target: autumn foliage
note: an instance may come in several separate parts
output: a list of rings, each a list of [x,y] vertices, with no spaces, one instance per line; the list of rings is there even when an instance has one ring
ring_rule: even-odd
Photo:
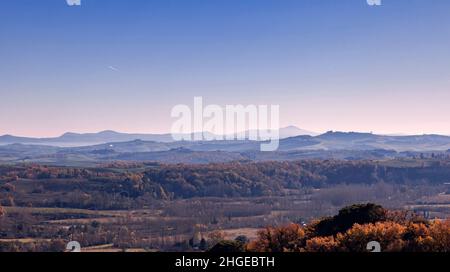
[[[259,239],[253,243],[249,244],[248,248],[252,251],[273,252],[296,252],[301,251],[305,244],[305,231],[299,225],[295,224],[291,224],[280,228],[269,227],[259,232]]]
[[[371,204],[365,205],[355,205],[343,209],[336,217],[326,218],[306,227],[302,227],[296,224],[280,227],[269,227],[259,232],[258,239],[247,244],[247,250],[255,252],[367,252],[367,244],[372,241],[379,242],[383,252],[450,252],[450,220],[442,221],[428,221],[412,216],[400,216],[390,213],[379,206]],[[323,227],[324,223],[328,230],[340,230],[331,234],[324,232]],[[346,229],[341,227],[348,225],[352,219],[355,223]],[[360,222],[363,218],[367,222]],[[340,218],[344,214],[344,219]]]

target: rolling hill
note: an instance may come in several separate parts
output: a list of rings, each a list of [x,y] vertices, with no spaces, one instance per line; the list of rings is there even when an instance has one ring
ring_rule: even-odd
[[[204,163],[248,160],[259,161],[272,161],[307,159],[328,159],[332,158],[350,160],[373,159],[383,159],[420,156],[422,152],[448,155],[450,148],[450,137],[438,135],[400,136],[386,136],[367,133],[345,132],[329,132],[316,136],[303,135],[281,139],[279,149],[274,152],[260,152],[260,142],[247,140],[232,141],[226,140],[200,141],[158,141],[136,140],[112,142],[82,146],[56,146],[40,144],[40,139],[31,139],[35,142],[31,144],[14,143],[0,146],[0,161],[7,162],[31,162],[65,164],[78,164],[118,160],[133,161],[154,161],[172,163]],[[73,144],[78,140],[98,141],[110,139],[134,137],[129,134],[124,135],[113,132],[105,132],[100,135],[96,134],[74,135],[66,134],[59,138]]]

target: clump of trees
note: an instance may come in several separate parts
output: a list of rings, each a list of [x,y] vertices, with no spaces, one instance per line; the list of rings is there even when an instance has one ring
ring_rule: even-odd
[[[413,216],[407,216],[397,213],[391,213],[380,206],[372,204],[349,206],[341,210],[338,215],[320,220],[306,227],[295,224],[279,227],[269,227],[259,232],[258,239],[247,244],[245,250],[255,252],[367,252],[367,244],[372,241],[379,242],[383,251],[388,252],[450,252],[450,220],[442,221],[429,221]]]
[[[372,204],[364,204],[360,205],[354,205],[341,209],[337,215],[332,217],[324,218],[313,225],[314,231],[317,236],[327,236],[334,235],[345,232],[351,228],[355,224],[363,224],[374,223],[386,220],[387,215],[387,211],[382,207],[378,205]]]
[[[258,233],[259,237],[257,241],[252,242],[246,247],[250,251],[257,251],[280,252],[299,252],[305,245],[306,239],[305,241],[306,234],[305,230],[299,225],[295,224],[290,224],[290,225],[279,227],[268,227]]]

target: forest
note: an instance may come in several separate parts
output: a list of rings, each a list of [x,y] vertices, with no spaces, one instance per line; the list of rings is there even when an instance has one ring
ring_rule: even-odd
[[[22,192],[14,190],[18,186],[32,195],[47,192],[81,192],[87,194],[100,194],[104,197],[112,196],[133,199],[145,197],[166,200],[199,197],[255,197],[287,194],[293,190],[308,188],[318,189],[343,184],[364,184],[368,185],[383,182],[390,184],[442,186],[450,181],[450,160],[412,160],[366,161],[314,160],[303,160],[292,162],[236,162],[197,165],[181,164],[133,163],[112,163],[103,167],[87,168],[63,167],[28,164],[11,166],[7,165],[0,166],[0,192],[3,201]],[[81,202],[77,204],[61,199],[59,204],[69,207],[94,209],[103,207],[85,205]],[[26,196],[16,200],[25,206],[24,200],[31,198]],[[58,205],[46,203],[47,206]]]
[[[379,161],[306,160],[283,162],[240,162],[201,164],[165,164],[150,162],[115,162],[89,168],[33,164],[0,165],[0,251],[64,251],[64,246],[71,240],[79,241],[87,251],[203,251],[211,249],[222,240],[235,246],[237,237],[245,250],[272,251],[262,241],[280,230],[301,234],[301,241],[287,251],[318,250],[330,247],[331,252],[345,250],[345,236],[349,230],[360,233],[370,231],[376,233],[397,230],[405,236],[410,228],[418,228],[422,231],[433,233],[447,224],[445,220],[450,217],[450,162],[445,159],[418,159]],[[362,229],[348,225],[335,225],[334,214],[347,205],[369,202],[382,204],[386,209],[411,213],[429,223],[423,225],[401,222],[402,226],[395,225],[396,220],[373,221]],[[409,245],[394,250],[410,250]],[[307,227],[315,226],[313,233]]]

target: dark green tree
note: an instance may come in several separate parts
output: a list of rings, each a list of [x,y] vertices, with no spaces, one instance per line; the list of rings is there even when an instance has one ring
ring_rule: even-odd
[[[387,217],[387,211],[382,206],[370,203],[366,204],[358,204],[350,206],[344,208],[339,211],[338,215],[332,217],[328,217],[323,219],[313,226],[314,230],[314,234],[317,236],[329,236],[344,232],[351,228],[355,224],[364,224],[380,222],[385,221]]]

